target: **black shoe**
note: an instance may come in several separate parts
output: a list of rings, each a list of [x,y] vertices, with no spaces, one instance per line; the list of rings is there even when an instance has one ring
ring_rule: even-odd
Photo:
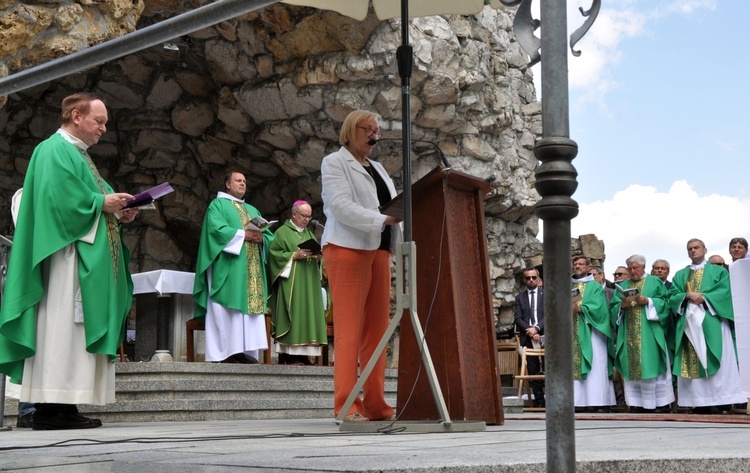
[[[316,364],[312,361],[311,360],[309,356],[300,355],[296,358],[298,358],[298,361],[304,365],[313,365]]]
[[[89,421],[93,423],[96,428],[102,425],[101,419],[95,418],[89,418],[82,415],[78,410],[76,405],[69,405],[64,411],[77,418],[84,421]]]
[[[34,412],[32,411],[22,416],[18,416],[17,421],[16,427],[19,428],[32,428],[33,424],[33,420],[32,420]]]
[[[719,414],[727,415],[728,414],[733,414],[733,408],[731,404],[727,404],[729,405],[722,405],[716,406],[716,407],[719,412]]]
[[[595,413],[609,413],[610,411],[610,407],[608,406],[598,406],[600,407],[596,407],[594,410]]]
[[[91,420],[83,419],[68,412],[61,412],[55,415],[49,416],[42,416],[36,411],[33,416],[32,425],[32,430],[57,430],[80,429],[84,429],[95,428],[101,426],[101,421],[98,425]]]

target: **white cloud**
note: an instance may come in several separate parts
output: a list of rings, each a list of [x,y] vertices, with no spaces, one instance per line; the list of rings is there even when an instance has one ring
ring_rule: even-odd
[[[702,10],[708,10],[712,11],[716,9],[717,5],[717,0],[674,0],[662,8],[665,13],[676,13],[688,15],[695,13]],[[658,6],[656,11],[659,11]]]
[[[717,7],[717,0],[671,0],[667,2],[653,2],[653,0],[616,0],[604,2],[597,18],[589,31],[574,48],[582,52],[580,57],[574,57],[569,53],[569,85],[572,90],[576,90],[582,103],[598,103],[600,107],[606,110],[605,100],[608,92],[617,88],[618,84],[611,71],[611,66],[617,64],[626,57],[623,52],[623,44],[629,39],[646,34],[652,28],[654,23],[672,15],[694,16],[705,12],[714,11]],[[567,2],[569,32],[572,33],[584,23],[585,19],[579,11],[579,7],[585,10],[591,8],[592,0],[579,0]],[[539,91],[541,83],[541,70],[539,64],[532,69]],[[538,2],[533,2],[532,7],[534,18],[539,18]]]
[[[575,58],[568,49],[569,79],[570,89],[584,89],[588,92],[583,97],[584,101],[599,101],[611,90],[617,86],[608,69],[610,65],[618,63],[622,56],[620,49],[621,43],[628,38],[642,34],[647,20],[647,14],[626,8],[620,9],[607,8],[605,4],[592,27],[574,48],[582,54]],[[584,24],[586,19],[579,11],[579,6],[586,10],[590,8],[591,1],[568,2],[568,29],[571,34]],[[541,70],[539,64],[533,68],[538,90],[541,83]],[[535,12],[534,17],[539,19],[539,13]]]
[[[633,254],[642,254],[647,258],[648,267],[657,258],[667,259],[672,264],[672,273],[689,263],[685,247],[689,238],[699,238],[704,241],[710,254],[721,254],[729,263],[728,243],[731,238],[738,236],[750,237],[750,203],[735,198],[716,194],[698,195],[687,181],[675,181],[667,192],[659,192],[656,188],[634,184],[614,194],[611,200],[581,204],[579,216],[572,221],[572,236],[594,234],[605,243],[606,260],[605,269],[609,275],[615,267],[624,263],[625,259]]]

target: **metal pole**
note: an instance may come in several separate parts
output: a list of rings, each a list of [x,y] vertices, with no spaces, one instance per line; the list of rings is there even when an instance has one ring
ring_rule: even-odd
[[[412,242],[412,206],[410,146],[411,142],[410,87],[410,81],[413,65],[413,50],[409,43],[409,27],[408,0],[401,0],[402,26],[401,24],[402,44],[397,51],[397,62],[401,79],[402,95],[402,147],[403,167],[402,172],[404,207],[404,243]]]
[[[578,214],[578,204],[571,198],[577,186],[577,173],[571,162],[577,153],[577,144],[569,138],[569,128],[566,0],[541,0],[542,95],[543,137],[534,147],[534,155],[543,163],[537,168],[535,188],[543,198],[536,204],[535,214],[544,220],[544,252],[543,261],[545,285],[545,338],[547,355],[545,361],[546,385],[547,472],[574,472],[576,468],[573,381],[573,343],[571,281],[570,221]]]
[[[171,40],[244,14],[279,2],[281,0],[219,0],[209,4],[128,34],[91,47],[78,52],[8,76],[0,80],[0,96],[12,94],[68,75]]]

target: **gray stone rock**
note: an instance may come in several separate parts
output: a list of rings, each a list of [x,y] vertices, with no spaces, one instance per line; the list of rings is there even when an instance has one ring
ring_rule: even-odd
[[[215,117],[213,109],[209,103],[198,100],[179,104],[173,108],[171,116],[172,124],[176,130],[191,136],[200,136],[214,123]]]

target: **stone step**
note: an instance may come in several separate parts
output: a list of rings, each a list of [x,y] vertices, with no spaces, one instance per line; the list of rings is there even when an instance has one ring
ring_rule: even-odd
[[[103,406],[79,405],[79,410],[86,415],[100,418],[104,423],[125,422],[280,419],[333,418],[333,367],[307,366],[219,364],[209,363],[175,363],[134,362],[116,364],[116,403]],[[521,412],[522,401],[517,400],[517,388],[507,387],[502,389],[505,412]],[[396,406],[397,370],[386,370],[386,400]],[[15,426],[19,403],[13,399],[6,399],[4,426]]]

